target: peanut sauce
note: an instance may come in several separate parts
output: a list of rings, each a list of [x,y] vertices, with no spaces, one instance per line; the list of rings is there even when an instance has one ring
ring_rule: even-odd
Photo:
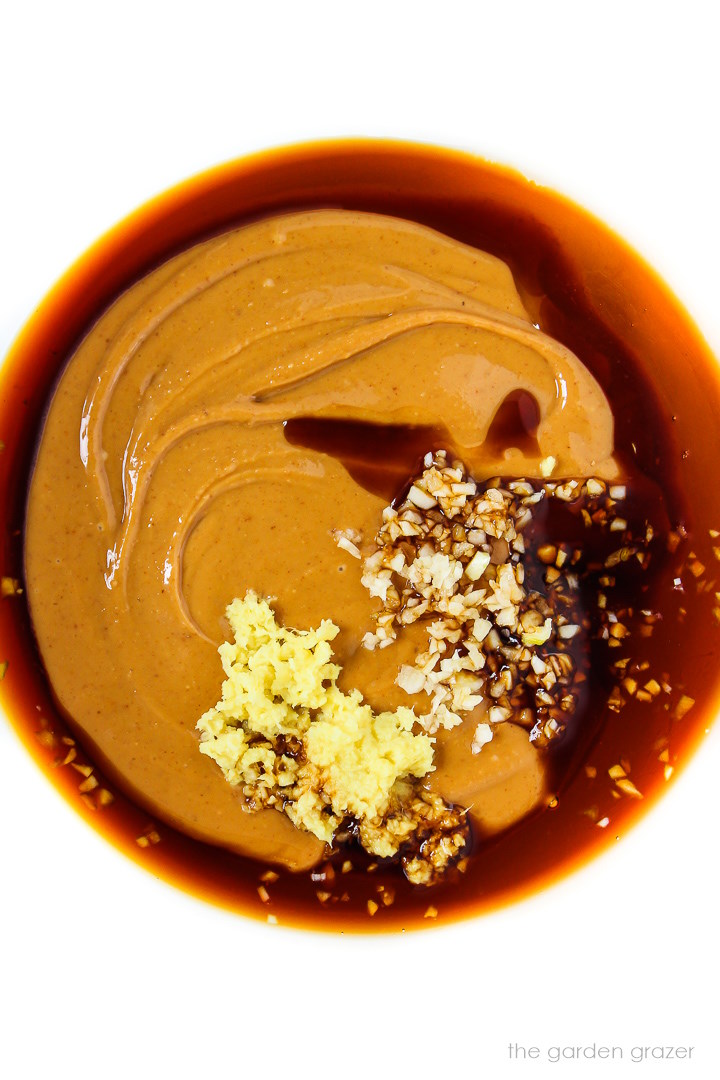
[[[713,531],[720,522],[720,494],[709,480],[718,457],[720,394],[714,361],[688,317],[650,270],[620,240],[577,207],[511,173],[459,154],[391,144],[338,143],[279,151],[229,165],[181,185],[123,222],[73,267],[23,331],[2,372],[4,396],[1,418],[0,499],[6,524],[2,575],[23,579],[23,510],[38,432],[56,377],[89,327],[125,287],[189,246],[266,215],[330,207],[387,214],[417,222],[502,259],[509,266],[523,304],[541,330],[575,353],[602,388],[613,410],[615,450],[628,489],[623,512],[634,535],[653,529],[650,566],[642,572],[631,562],[619,568],[609,593],[616,608],[653,612],[652,631],[628,648],[609,650],[601,639],[577,643],[589,671],[579,712],[582,721],[550,751],[548,805],[505,831],[477,838],[464,870],[430,889],[410,886],[395,869],[377,865],[353,847],[308,872],[293,873],[275,867],[264,884],[265,865],[182,834],[129,799],[103,772],[96,745],[81,744],[56,705],[36,649],[24,593],[0,603],[0,643],[8,668],[0,688],[9,714],[45,772],[97,829],[151,871],[217,903],[262,919],[329,929],[396,929],[435,922],[469,916],[535,889],[584,860],[625,831],[690,755],[712,713],[717,693]],[[321,451],[337,461],[361,488],[389,502],[401,498],[426,451],[448,442],[447,430],[415,424],[390,425],[297,415],[284,424],[286,444]],[[582,548],[589,570],[581,582],[585,607],[595,609],[603,562],[618,543],[584,527],[579,506],[551,503],[534,516],[531,549],[546,543]],[[538,402],[523,393],[507,394],[484,437],[484,452],[499,454],[509,443],[529,457],[537,450]],[[628,696],[619,712],[607,707],[611,665],[627,654],[673,688],[651,703]],[[621,794],[607,772],[621,761],[642,799]],[[691,711],[677,719],[683,694],[695,700]],[[539,579],[543,569],[531,555],[527,571]]]

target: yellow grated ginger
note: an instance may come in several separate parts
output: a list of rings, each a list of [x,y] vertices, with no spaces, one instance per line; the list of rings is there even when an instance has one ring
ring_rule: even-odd
[[[331,642],[340,630],[327,619],[316,629],[302,631],[279,626],[270,605],[251,591],[242,599],[235,599],[226,610],[235,641],[222,644],[219,650],[225,676],[221,700],[198,720],[201,752],[216,761],[231,784],[243,786],[244,795],[257,805],[277,806],[296,824],[328,843],[342,820],[350,815],[361,823],[377,820],[386,812],[395,782],[406,776],[421,777],[433,769],[433,740],[424,734],[413,735],[414,713],[408,708],[375,714],[356,689],[347,695],[336,686],[341,667],[332,662]]]

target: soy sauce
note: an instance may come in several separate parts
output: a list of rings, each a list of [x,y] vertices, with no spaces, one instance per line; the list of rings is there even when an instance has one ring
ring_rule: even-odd
[[[384,498],[390,503],[401,500],[410,483],[412,477],[422,470],[423,459],[428,450],[450,446],[450,440],[445,428],[422,425],[387,425],[358,421],[311,417],[289,419],[284,425],[285,438],[292,444],[326,453],[340,461],[354,480],[365,489]]]

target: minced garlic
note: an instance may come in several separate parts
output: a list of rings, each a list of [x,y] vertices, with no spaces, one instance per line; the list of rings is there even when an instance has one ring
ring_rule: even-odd
[[[342,819],[353,816],[360,824],[378,824],[389,805],[395,782],[404,777],[422,777],[433,769],[433,741],[425,734],[413,734],[414,714],[409,708],[375,714],[356,689],[347,695],[336,686],[341,667],[332,662],[331,643],[339,628],[325,619],[317,629],[302,631],[279,626],[270,605],[251,591],[242,599],[235,599],[226,610],[235,641],[222,644],[219,650],[225,675],[221,700],[198,720],[201,752],[217,762],[230,784],[241,785],[252,806],[274,806],[285,811],[293,822],[329,843]]]

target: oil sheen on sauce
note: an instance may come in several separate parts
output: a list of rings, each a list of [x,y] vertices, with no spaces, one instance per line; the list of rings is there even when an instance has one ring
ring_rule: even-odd
[[[631,479],[628,512],[661,535],[681,525],[689,535],[678,550],[658,552],[652,574],[618,573],[615,598],[630,608],[660,611],[663,632],[645,638],[638,652],[696,702],[691,712],[678,721],[670,709],[630,698],[620,714],[606,707],[608,650],[592,642],[581,722],[551,755],[552,804],[505,833],[476,845],[464,874],[425,891],[353,852],[353,872],[342,874],[343,857],[321,875],[279,873],[266,904],[258,893],[263,866],[199,842],[151,819],[95,770],[87,783],[93,748],[78,746],[57,711],[37,656],[23,596],[11,596],[0,603],[1,659],[9,662],[1,690],[7,710],[47,774],[86,817],[119,847],[153,872],[224,906],[258,917],[326,929],[386,930],[421,925],[430,906],[439,922],[473,914],[539,887],[619,836],[660,791],[693,749],[715,703],[717,640],[710,585],[717,542],[708,532],[720,523],[720,495],[706,482],[717,459],[718,382],[712,358],[682,311],[650,271],[616,237],[571,204],[504,171],[460,155],[405,146],[348,143],[277,152],[225,167],[191,181],[138,212],[95,247],[58,286],[20,337],[5,367],[0,492],[5,528],[2,574],[21,578],[24,497],[39,424],[56,375],[84,331],[124,287],[193,242],[266,214],[328,206],[385,213],[417,221],[502,258],[510,267],[526,307],[542,330],[572,349],[600,383],[614,411],[616,449]],[[295,417],[284,425],[288,443],[323,451],[339,461],[359,485],[388,501],[399,500],[429,447],[448,444],[443,429]],[[486,435],[487,448],[512,445],[532,455],[539,415],[533,398],[523,393],[506,397]],[[532,542],[594,543],[578,514],[553,501],[544,505],[533,521]],[[617,797],[607,771],[621,760],[631,764],[631,777],[644,799]],[[384,887],[395,900],[369,920],[366,907]],[[709,568],[699,592],[685,566],[690,562]],[[683,589],[672,587],[682,568]],[[587,553],[601,562],[607,550]]]

